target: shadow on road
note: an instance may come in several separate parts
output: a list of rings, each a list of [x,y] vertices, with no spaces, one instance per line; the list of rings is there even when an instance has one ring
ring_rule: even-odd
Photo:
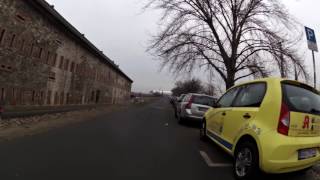
[[[264,172],[261,176],[261,179],[264,180],[272,180],[270,179],[277,180],[279,179],[284,180],[299,180],[297,179],[311,180],[315,178],[312,178],[308,171],[299,171],[297,172],[290,173],[284,174],[278,174],[280,175],[274,174],[264,174]]]
[[[184,120],[184,121],[179,123],[180,125],[188,128],[200,129],[201,125],[201,123],[197,121],[188,120]]]

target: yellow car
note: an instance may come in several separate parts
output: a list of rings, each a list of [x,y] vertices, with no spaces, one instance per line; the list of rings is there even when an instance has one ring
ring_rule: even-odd
[[[220,99],[214,107],[207,111],[204,117],[200,132],[201,139],[209,138],[234,157],[234,174],[237,179],[249,179],[256,176],[261,171],[268,173],[284,173],[307,169],[318,163],[320,159],[320,97],[318,91],[308,85],[295,81],[287,80],[276,78],[267,78],[238,85],[228,90]]]

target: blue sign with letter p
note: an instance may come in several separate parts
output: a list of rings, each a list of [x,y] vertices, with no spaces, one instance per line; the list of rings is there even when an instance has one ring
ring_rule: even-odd
[[[305,27],[307,38],[307,40],[312,42],[315,43],[316,43],[316,38],[314,30],[310,28],[306,27]]]
[[[315,31],[313,29],[306,27],[305,28],[306,34],[308,42],[308,46],[310,50],[314,51],[318,51],[317,43],[316,38]]]

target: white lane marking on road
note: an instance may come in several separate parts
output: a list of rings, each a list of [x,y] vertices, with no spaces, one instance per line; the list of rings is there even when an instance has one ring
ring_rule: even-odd
[[[200,154],[203,158],[206,163],[209,167],[232,167],[232,164],[216,163],[213,162],[210,158],[206,152],[202,151],[200,151]]]

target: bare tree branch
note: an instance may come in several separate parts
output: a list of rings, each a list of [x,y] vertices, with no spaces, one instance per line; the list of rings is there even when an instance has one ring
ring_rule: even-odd
[[[291,73],[294,66],[302,77],[307,78],[307,73],[303,62],[297,53],[296,45],[301,37],[302,31],[298,30],[299,23],[292,17],[281,3],[277,0],[150,0],[145,8],[153,8],[163,10],[163,15],[161,19],[161,28],[158,33],[152,40],[148,50],[156,55],[161,57],[163,67],[169,67],[174,73],[191,72],[196,68],[200,68],[204,66],[210,67],[219,74],[226,84],[226,88],[232,87],[237,80],[251,76],[256,77],[265,77],[273,73],[278,73],[271,67],[276,67],[282,76],[287,77]]]

